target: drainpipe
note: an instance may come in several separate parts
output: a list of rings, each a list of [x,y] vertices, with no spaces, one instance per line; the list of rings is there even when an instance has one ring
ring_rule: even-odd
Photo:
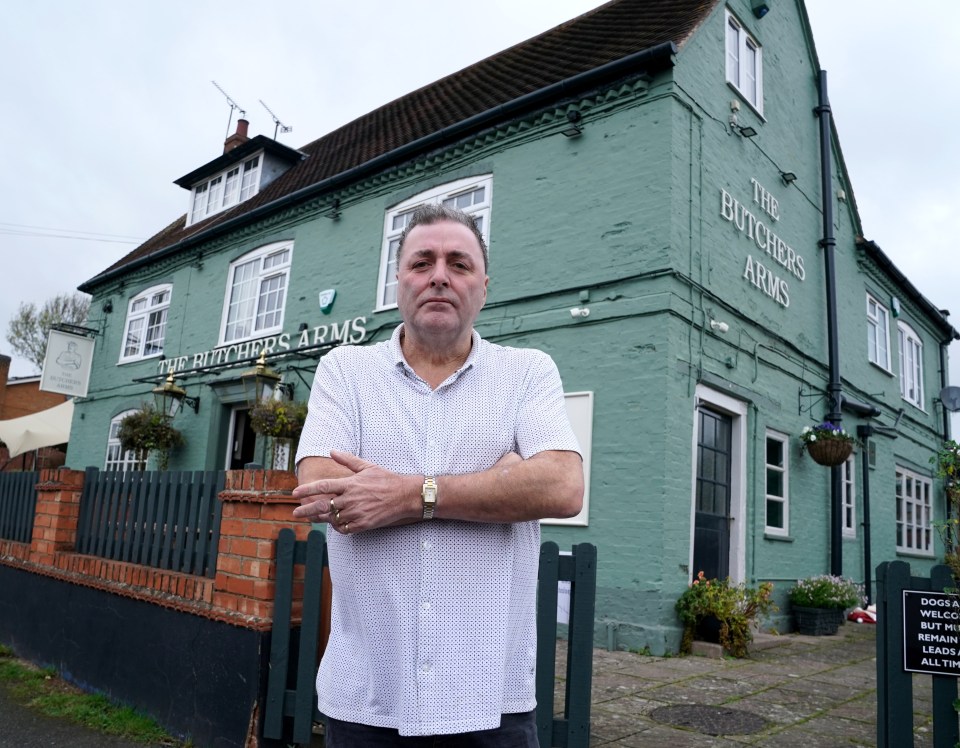
[[[839,350],[834,247],[836,243],[833,227],[833,191],[831,157],[831,110],[828,99],[826,71],[820,70],[818,79],[819,101],[814,113],[818,115],[821,153],[821,185],[823,224],[823,237],[818,244],[824,251],[827,310],[829,379],[827,389],[827,397],[829,408],[826,419],[837,426],[841,425],[842,387],[840,377]],[[833,466],[831,470],[830,525],[830,556],[831,574],[842,576],[842,466]]]
[[[861,463],[862,473],[863,517],[862,525],[863,535],[864,587],[868,605],[873,603],[872,588],[871,531],[870,524],[869,439],[873,432],[872,426],[866,425],[859,425],[856,430],[863,446]]]

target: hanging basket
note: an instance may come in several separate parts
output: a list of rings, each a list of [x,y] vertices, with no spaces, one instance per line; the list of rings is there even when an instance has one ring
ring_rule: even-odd
[[[806,443],[806,449],[812,459],[820,465],[831,467],[840,465],[846,461],[853,451],[853,446],[852,442],[836,439],[819,439],[818,441]]]

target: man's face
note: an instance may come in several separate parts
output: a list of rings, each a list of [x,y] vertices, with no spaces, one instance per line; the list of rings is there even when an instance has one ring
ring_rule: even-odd
[[[398,269],[398,307],[407,328],[421,340],[451,343],[469,335],[474,322],[485,302],[488,278],[485,272],[483,256],[477,239],[467,227],[454,221],[442,221],[428,225],[419,225],[409,232],[404,243]]]

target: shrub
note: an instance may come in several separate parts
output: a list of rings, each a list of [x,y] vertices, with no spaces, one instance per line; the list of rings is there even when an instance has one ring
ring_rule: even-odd
[[[820,575],[799,580],[789,593],[789,599],[792,605],[802,607],[836,609],[844,609],[862,605],[865,601],[863,586],[856,584],[853,580],[843,577],[829,575]]]
[[[720,625],[720,642],[726,652],[735,657],[746,657],[748,645],[753,639],[751,628],[759,624],[760,620],[778,609],[772,599],[773,584],[769,582],[763,582],[755,589],[742,584],[735,584],[728,578],[724,580],[705,578],[704,572],[700,571],[689,587],[679,598],[675,607],[684,628],[681,652],[689,653],[697,626],[704,620],[711,617],[716,618]]]

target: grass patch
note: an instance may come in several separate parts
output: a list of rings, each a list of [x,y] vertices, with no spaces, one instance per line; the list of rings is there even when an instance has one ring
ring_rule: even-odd
[[[53,668],[38,668],[15,658],[10,648],[0,645],[0,687],[5,687],[14,698],[47,716],[67,719],[84,726],[108,734],[143,743],[160,743],[172,746],[190,745],[181,743],[167,733],[152,719],[128,707],[117,705],[103,695],[87,693],[63,681]]]

